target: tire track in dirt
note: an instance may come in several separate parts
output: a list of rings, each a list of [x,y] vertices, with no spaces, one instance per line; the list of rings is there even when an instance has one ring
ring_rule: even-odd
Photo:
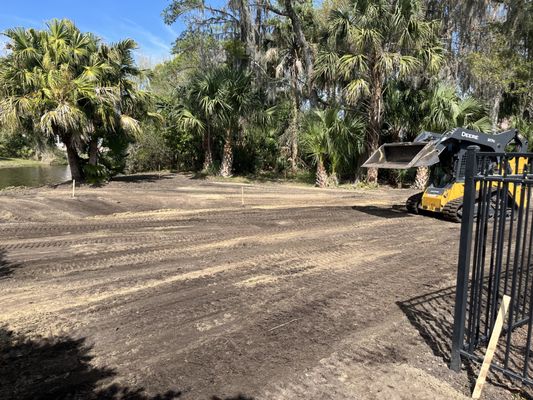
[[[75,227],[56,225],[37,232],[33,228],[40,224],[14,224],[10,229],[23,239],[6,237],[8,258],[23,265],[0,283],[0,301],[9,303],[0,316],[12,329],[31,335],[58,335],[64,333],[74,337],[85,337],[93,348],[95,365],[113,367],[121,383],[143,387],[154,393],[170,387],[185,391],[183,400],[233,396],[241,393],[259,398],[315,399],[332,396],[339,400],[356,398],[361,387],[345,376],[352,372],[361,379],[372,378],[368,371],[391,372],[399,383],[402,378],[429,383],[428,377],[417,374],[409,363],[410,349],[401,339],[391,367],[379,360],[392,352],[389,341],[374,341],[370,328],[390,332],[405,318],[394,302],[417,295],[420,288],[450,278],[455,267],[449,264],[450,253],[456,251],[444,232],[457,233],[457,227],[443,222],[395,214],[372,204],[372,196],[357,194],[368,207],[351,208],[354,199],[349,192],[320,192],[322,206],[279,207],[292,198],[301,203],[313,192],[256,187],[251,202],[264,200],[260,208],[221,210],[213,196],[200,206],[211,211],[178,216],[145,210],[94,220],[74,220]],[[169,190],[143,190],[152,186],[145,184],[137,191],[170,209],[175,193]],[[198,194],[216,190],[208,183],[193,187]],[[375,362],[375,366],[365,370],[365,362]],[[393,197],[378,200],[394,204]],[[284,198],[276,204],[277,193]],[[186,224],[186,229],[171,227]],[[403,371],[403,363],[412,369]],[[156,196],[166,196],[160,203]],[[432,390],[439,391],[438,381]]]
[[[299,251],[289,250],[259,257],[251,255],[250,259],[234,265],[228,264],[171,275],[160,279],[154,279],[150,276],[137,276],[134,280],[130,274],[125,278],[118,281],[110,280],[108,276],[98,282],[92,281],[88,285],[86,282],[80,283],[78,287],[70,281],[68,292],[63,289],[63,284],[47,284],[47,288],[53,293],[55,298],[57,293],[61,293],[71,300],[59,304],[52,300],[48,303],[42,301],[44,295],[37,293],[33,297],[41,299],[40,312],[47,313],[54,313],[64,310],[106,301],[124,296],[130,296],[139,291],[149,291],[161,286],[192,279],[206,278],[221,274],[235,273],[235,269],[246,270],[245,275],[256,269],[259,264],[269,266],[273,264],[278,266],[276,272],[276,279],[293,275],[316,274],[322,269],[334,266],[344,266],[356,259],[363,261],[365,255],[346,251],[341,245],[327,251],[313,250],[310,245]],[[19,293],[5,294],[5,303],[11,298],[15,301],[17,317],[30,313],[34,313],[32,307],[25,309],[20,307],[21,299],[20,293],[31,293],[38,290],[38,286],[31,287],[21,287]],[[383,246],[379,245],[373,250],[367,241],[366,245],[368,249],[377,254],[384,254]],[[133,281],[143,282],[144,284],[124,287]],[[351,237],[336,229],[335,232],[346,239]],[[303,235],[291,233],[291,237],[303,237]],[[286,237],[278,237],[277,240],[286,240]],[[32,302],[31,298],[26,298],[27,303]],[[330,240],[335,240],[336,236],[331,236]],[[397,250],[388,253],[393,255]],[[317,235],[314,231],[311,236]],[[153,270],[148,272],[153,275]],[[271,243],[276,244],[276,240]]]
[[[238,376],[246,377],[247,382],[241,381],[242,387],[256,387],[250,380],[250,372],[234,365],[235,361],[225,355],[238,349],[239,355],[238,360],[246,360],[250,362],[262,360],[260,365],[285,364],[297,359],[300,367],[303,360],[302,354],[309,353],[309,349],[321,347],[323,351],[329,347],[328,343],[334,342],[346,332],[352,332],[358,329],[353,324],[353,319],[368,326],[373,321],[387,314],[389,307],[385,307],[371,318],[363,319],[354,311],[363,302],[372,302],[371,298],[350,295],[356,287],[361,287],[365,283],[355,279],[358,274],[351,272],[352,279],[348,279],[350,275],[342,275],[332,279],[332,274],[323,273],[321,281],[316,275],[304,287],[309,288],[309,283],[324,289],[317,291],[301,293],[296,297],[290,295],[291,291],[281,290],[285,295],[280,299],[270,294],[257,296],[271,299],[271,304],[276,304],[276,312],[266,317],[259,312],[259,317],[246,314],[243,319],[233,322],[237,329],[233,330],[231,322],[207,332],[213,336],[208,340],[204,332],[201,341],[191,348],[186,349],[185,359],[190,361],[186,367],[190,369],[189,378],[195,375],[209,376],[222,387],[223,383],[215,376],[216,366],[226,363],[235,369],[231,374],[225,369],[225,377],[231,376],[230,380],[238,381]],[[155,359],[147,359],[147,354],[142,354],[142,359],[149,363],[171,363],[172,361],[158,354],[157,348],[147,349]],[[270,334],[265,335],[271,328],[296,318],[301,318],[289,326],[289,332],[275,331],[274,337]],[[259,385],[263,376],[272,376],[273,371],[260,367],[253,375]],[[154,338],[155,343],[171,339],[166,336]],[[279,346],[283,347],[285,354],[280,354],[274,350]],[[368,268],[368,279],[373,279],[372,268]],[[250,337],[254,337],[253,348],[248,342]],[[277,355],[273,358],[266,355],[271,352]],[[379,302],[375,306],[378,310],[383,303]],[[217,354],[219,358],[213,359],[212,353]],[[261,349],[261,357],[255,349]],[[179,353],[172,355],[182,359]],[[216,385],[211,391],[217,392]],[[241,308],[236,308],[241,312],[245,311]],[[176,339],[173,343],[182,342]],[[278,379],[284,374],[280,372]],[[183,330],[181,323],[177,324]],[[312,359],[317,354],[311,354]],[[315,325],[319,320],[320,326]]]
[[[62,310],[79,306],[84,306],[122,296],[129,295],[139,291],[150,290],[160,286],[191,279],[196,279],[217,274],[237,268],[253,267],[259,262],[270,262],[271,256],[267,255],[263,257],[257,257],[255,262],[245,261],[239,262],[232,265],[225,264],[173,275],[160,279],[150,279],[146,276],[142,276],[143,283],[127,287],[120,285],[108,289],[103,286],[108,280],[107,276],[100,282],[92,282],[92,287],[98,290],[90,292],[84,282],[79,288],[71,284],[68,291],[63,291],[68,300],[59,302],[52,300],[42,302],[42,294],[35,294],[27,299],[29,303],[41,297],[39,312],[45,313],[50,312],[57,312]],[[9,303],[9,293],[6,293],[3,310],[1,316],[9,320],[11,306],[15,308],[17,317],[36,313],[33,306],[27,308],[20,305],[25,299],[18,295],[13,305]],[[196,251],[203,251],[217,247],[225,248],[242,243],[243,238],[238,238],[202,245],[194,246],[190,248]],[[291,232],[288,234],[274,235],[268,238],[266,242],[274,242],[284,241],[296,237],[301,237],[307,235],[314,236],[318,232]],[[312,262],[319,265],[339,261],[346,254],[342,252],[335,252],[324,257],[316,256]],[[56,296],[57,292],[62,290],[63,284],[59,283],[58,285],[48,285],[48,289]],[[30,293],[38,287],[19,287],[22,292]],[[76,296],[76,291],[82,291],[87,294],[83,296]],[[350,261],[353,257],[350,253],[349,257]],[[249,242],[251,237],[245,238]],[[127,280],[131,282],[131,275]],[[338,228],[334,232],[339,233]],[[321,233],[327,233],[322,229]],[[299,257],[298,252],[294,256]],[[351,226],[348,230],[352,230]]]
[[[165,235],[158,235],[156,239],[152,239],[144,243],[129,245],[127,250],[122,249],[116,252],[99,250],[98,254],[93,257],[86,258],[86,265],[92,270],[96,269],[101,264],[103,269],[107,266],[117,266],[131,264],[138,264],[150,261],[152,258],[163,259],[186,252],[192,254],[205,251],[210,247],[209,242],[220,236],[221,232],[217,229],[206,234],[184,235],[181,231],[169,237]],[[298,233],[296,229],[304,229],[308,226],[297,224],[289,225],[277,225],[272,229],[259,234],[238,237],[215,243],[213,247],[226,247],[231,248],[245,244],[251,245],[258,241],[264,244],[270,243],[273,237],[276,242],[300,235],[303,239],[309,232]],[[61,272],[63,270],[72,271],[77,269],[80,265],[79,261],[63,263],[62,261],[72,259],[72,254],[67,253],[64,257],[54,259],[53,271]],[[364,222],[340,230],[336,228],[327,230],[319,229],[327,234],[347,232],[366,226]],[[41,271],[47,271],[48,260],[40,261],[42,257],[38,252],[37,263],[27,263],[33,260],[25,260],[27,265],[34,265]],[[135,237],[118,239],[118,243],[135,243],[135,239],[146,240],[136,232]],[[198,245],[181,247],[177,244],[184,245],[191,243],[197,243],[208,242]],[[277,239],[275,235],[292,231],[296,233],[290,233]],[[255,233],[259,229],[247,227],[249,231]],[[373,221],[369,225],[379,224],[379,221]],[[112,249],[113,240],[111,242],[109,248]],[[129,234],[124,231],[121,236]],[[153,246],[152,241],[158,244]],[[247,228],[242,229],[245,233]],[[89,239],[87,246],[91,243]]]
[[[204,255],[207,250],[226,251],[231,251],[243,246],[248,247],[274,245],[279,246],[291,239],[305,240],[319,233],[327,234],[330,239],[336,237],[353,238],[358,236],[357,228],[380,225],[379,220],[369,223],[357,224],[342,229],[333,228],[314,230],[298,231],[292,226],[276,226],[276,231],[269,233],[265,239],[265,234],[242,236],[210,242],[210,240],[219,235],[220,231],[210,235],[206,243],[202,243],[202,235],[194,235],[184,239],[182,244],[188,242],[201,243],[183,247],[176,246],[175,238],[164,240],[165,244],[154,248],[150,243],[139,247],[128,248],[127,251],[120,251],[116,257],[105,252],[92,259],[83,258],[72,263],[62,265],[60,260],[54,259],[54,270],[61,271],[66,269],[68,274],[74,270],[79,271],[81,266],[87,265],[91,267],[91,271],[95,271],[101,268],[116,268],[122,266],[133,266],[148,263],[154,259],[167,261],[175,259],[173,255],[181,257],[184,253],[189,257]],[[40,271],[51,272],[46,270],[47,261],[36,265]],[[54,279],[61,275],[53,274]]]

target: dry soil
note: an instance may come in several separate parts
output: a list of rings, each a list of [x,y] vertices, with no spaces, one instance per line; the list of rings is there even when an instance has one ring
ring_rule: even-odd
[[[81,187],[72,199],[70,187],[9,190],[0,193],[0,399],[306,399],[467,399],[478,367],[473,365],[456,374],[448,369],[459,225],[442,220],[407,214],[402,205],[412,191],[387,189],[367,190],[326,190],[280,184],[245,184],[199,180],[183,175],[140,175],[118,179],[100,188]],[[484,393],[487,399],[516,399],[511,383],[493,380]]]

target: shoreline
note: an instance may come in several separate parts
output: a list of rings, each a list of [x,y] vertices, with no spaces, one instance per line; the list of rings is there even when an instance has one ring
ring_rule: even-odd
[[[69,164],[62,162],[58,162],[54,160],[48,162],[30,159],[17,158],[5,157],[0,157],[0,169],[7,168],[31,167],[40,166],[65,166]]]
[[[0,157],[0,169],[5,168],[10,168],[39,166],[49,166],[50,164],[41,161],[28,159],[14,158],[8,158]]]

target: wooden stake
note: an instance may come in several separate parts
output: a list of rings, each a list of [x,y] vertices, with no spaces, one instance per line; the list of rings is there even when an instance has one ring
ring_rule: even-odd
[[[75,198],[75,187],[76,183],[75,179],[73,179],[72,188],[72,198]]]
[[[244,208],[244,187],[241,187],[241,204]]]
[[[494,326],[483,362],[476,383],[472,396],[473,399],[479,399],[493,358],[498,342],[504,322],[506,316],[508,311],[511,298],[507,295],[504,295],[499,310],[496,321]]]

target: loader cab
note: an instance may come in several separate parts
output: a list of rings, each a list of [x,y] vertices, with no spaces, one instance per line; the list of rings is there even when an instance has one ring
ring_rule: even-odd
[[[454,149],[453,143],[449,143],[439,156],[439,162],[430,167],[430,176],[429,183],[431,187],[440,189],[448,186],[457,180],[456,168],[457,160],[455,156],[456,149]]]
[[[447,141],[445,149],[441,153],[439,157],[439,163],[433,166],[438,170],[441,169],[443,170],[442,174],[452,178],[445,179],[446,184],[456,182],[463,183],[465,178],[466,170],[467,149],[473,142],[452,139]],[[489,152],[494,150],[487,146],[479,145],[481,151]]]
[[[430,172],[430,177],[429,182],[432,187],[437,188],[443,188],[453,182],[455,178],[453,172],[453,168],[447,168],[442,165],[438,164],[431,167]]]

